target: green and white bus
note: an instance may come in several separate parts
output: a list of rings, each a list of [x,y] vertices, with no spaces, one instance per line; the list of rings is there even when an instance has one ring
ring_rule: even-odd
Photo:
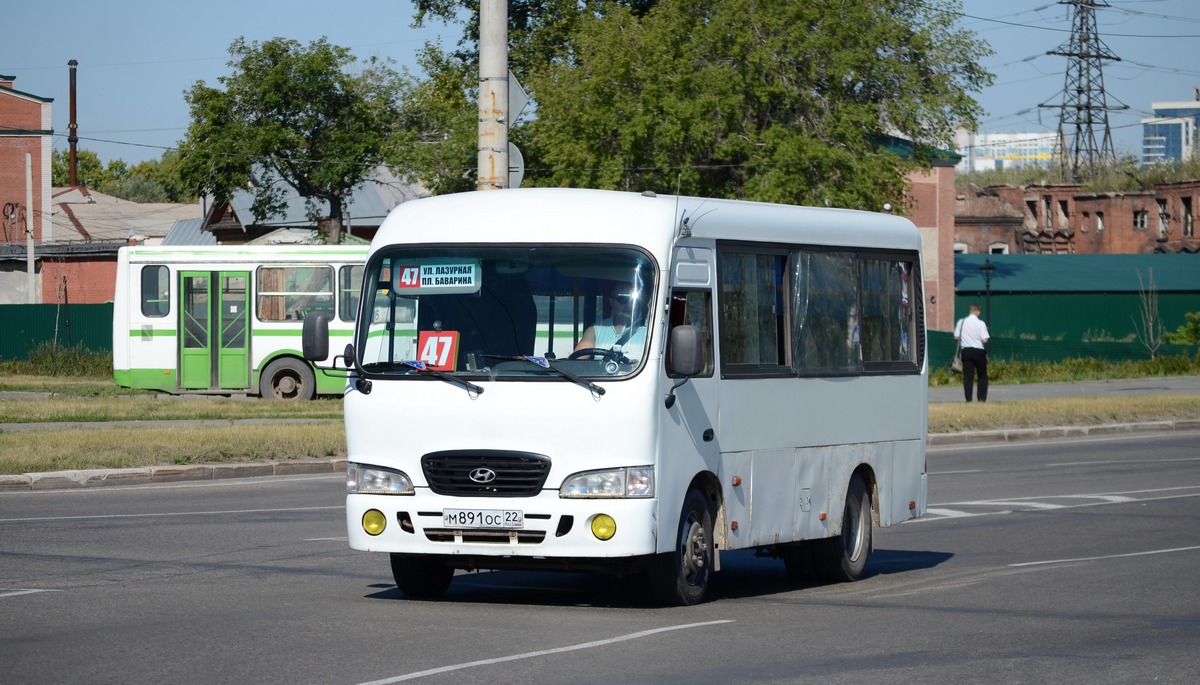
[[[300,348],[302,319],[309,313],[321,313],[330,322],[331,336],[351,338],[357,310],[367,245],[353,246],[286,246],[126,247],[119,250],[114,301],[113,344],[113,374],[118,386],[174,393],[259,394],[264,398],[309,399],[318,394],[342,394],[346,380],[316,372],[313,364],[303,359]]]

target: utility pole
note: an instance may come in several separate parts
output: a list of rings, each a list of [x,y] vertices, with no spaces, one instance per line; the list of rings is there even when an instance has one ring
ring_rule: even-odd
[[[26,209],[25,216],[25,223],[27,255],[27,278],[28,304],[38,304],[36,289],[36,270],[33,223],[31,217],[32,213],[32,192],[31,153],[26,152],[25,157]]]
[[[1111,109],[1128,109],[1127,104],[1111,108],[1107,103],[1106,91],[1103,83],[1102,60],[1121,61],[1101,40],[1097,31],[1095,9],[1111,7],[1105,0],[1059,0],[1059,4],[1072,6],[1072,33],[1068,42],[1045,54],[1068,57],[1061,105],[1044,103],[1038,106],[1060,109],[1056,145],[1063,168],[1078,182],[1082,168],[1092,169],[1106,161],[1115,161],[1115,156],[1107,112]]]
[[[478,130],[478,161],[477,190],[505,189],[509,186],[508,133],[508,55],[507,42],[508,0],[480,0],[480,11]]]

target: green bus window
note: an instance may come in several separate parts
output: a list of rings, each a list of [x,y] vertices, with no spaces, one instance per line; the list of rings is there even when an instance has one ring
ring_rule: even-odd
[[[167,316],[169,312],[170,296],[169,268],[164,265],[150,265],[142,267],[141,274],[141,312],[145,317],[159,318]]]

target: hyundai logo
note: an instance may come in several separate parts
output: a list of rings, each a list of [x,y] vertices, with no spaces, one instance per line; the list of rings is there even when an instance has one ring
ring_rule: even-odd
[[[468,474],[471,481],[482,484],[492,483],[497,477],[496,472],[488,468],[481,467],[473,470]]]

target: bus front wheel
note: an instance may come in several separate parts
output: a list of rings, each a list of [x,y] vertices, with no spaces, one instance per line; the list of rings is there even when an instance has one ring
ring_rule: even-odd
[[[690,490],[685,497],[673,551],[656,556],[650,570],[651,588],[655,599],[667,605],[680,606],[694,605],[702,601],[707,590],[714,562],[714,551],[712,515],[706,498],[700,490]]]
[[[841,534],[833,537],[816,541],[814,549],[816,565],[821,577],[830,582],[852,582],[862,577],[872,546],[872,528],[871,501],[866,484],[860,476],[854,475],[848,486]]]
[[[295,358],[285,357],[272,361],[262,372],[260,380],[260,394],[265,399],[283,399],[308,400],[314,398],[316,381],[311,367],[306,363]]]
[[[390,557],[391,568],[397,587],[407,596],[420,599],[435,599],[443,596],[450,584],[455,571],[436,556],[424,556],[397,554],[392,553]]]

